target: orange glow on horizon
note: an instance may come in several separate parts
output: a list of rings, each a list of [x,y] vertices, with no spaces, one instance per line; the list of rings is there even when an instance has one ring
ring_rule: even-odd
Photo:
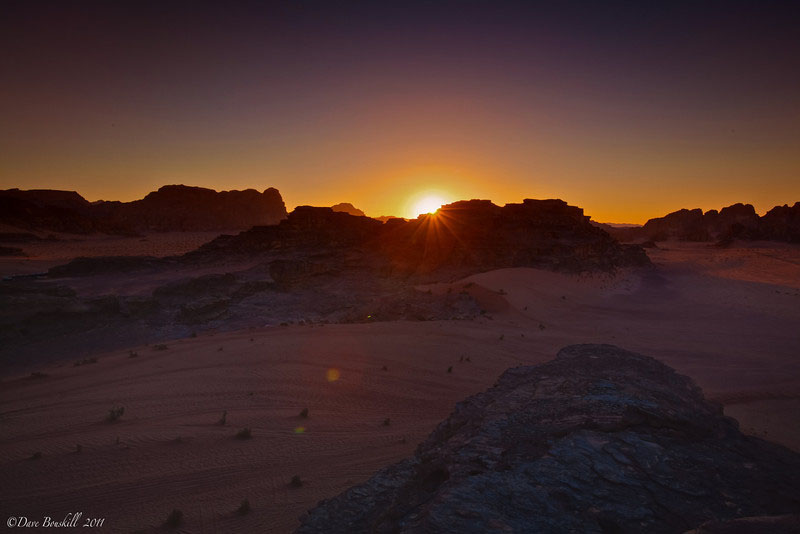
[[[410,196],[406,202],[404,212],[404,216],[408,218],[416,218],[422,215],[436,213],[440,207],[454,201],[451,194],[438,190],[426,190]]]
[[[437,212],[441,206],[447,203],[440,197],[433,195],[428,195],[423,197],[415,203],[412,211],[415,218],[424,214],[433,214]]]

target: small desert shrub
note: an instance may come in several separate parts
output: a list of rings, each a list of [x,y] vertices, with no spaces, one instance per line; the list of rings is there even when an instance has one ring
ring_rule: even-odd
[[[539,323],[539,329],[541,330],[545,330],[546,328],[544,324],[543,323]]]
[[[302,418],[308,418],[309,414],[309,411],[307,407],[306,407],[302,409],[299,415]]]
[[[114,422],[120,419],[124,413],[125,408],[121,406],[119,407],[115,407],[109,410],[109,413],[107,417],[107,421]]]
[[[134,351],[130,351],[129,354],[129,358],[134,358],[138,357],[138,353]]]
[[[223,347],[219,347],[218,350],[219,351],[223,351],[224,349]]]
[[[40,451],[36,451],[31,455],[30,460],[38,460],[42,458],[42,452]]]
[[[387,417],[383,422],[383,425],[386,426],[390,426],[391,422],[391,419]]]
[[[501,334],[499,338],[499,340],[503,340],[504,338],[504,334]]]
[[[252,438],[252,433],[250,428],[244,428],[237,432],[238,433],[234,436],[238,439],[248,439]]]
[[[86,358],[76,361],[74,364],[75,367],[85,365],[92,364],[96,364],[98,360],[97,360],[96,356],[91,358]]]
[[[37,379],[44,378],[48,376],[47,374],[39,371],[36,371],[31,373],[30,378],[33,379]]]
[[[82,454],[82,445],[80,444],[76,444],[76,453],[80,454],[81,452]]]
[[[388,371],[388,368],[385,364],[382,368],[383,371]]]
[[[465,361],[467,362],[471,362],[471,360],[469,356],[467,356],[466,358],[465,356]]]
[[[173,509],[171,513],[168,516],[165,522],[165,526],[171,528],[175,528],[179,527],[182,523],[183,519],[183,512],[177,509]]]
[[[293,487],[297,488],[302,487],[303,483],[303,482],[299,476],[300,475],[294,475],[291,480],[290,482],[290,486]]]
[[[190,336],[191,338],[195,338],[197,337],[197,333],[193,331],[194,332],[191,332]]]
[[[222,415],[218,422],[219,425],[221,426],[225,426],[227,421],[227,410],[223,411]]]
[[[453,366],[449,366],[447,370],[447,373],[452,373],[453,370]]]
[[[165,344],[157,344],[153,346],[153,350],[158,351],[163,351],[168,349],[168,346]]]
[[[251,506],[248,499],[243,499],[237,511],[238,515],[247,515],[251,510]]]

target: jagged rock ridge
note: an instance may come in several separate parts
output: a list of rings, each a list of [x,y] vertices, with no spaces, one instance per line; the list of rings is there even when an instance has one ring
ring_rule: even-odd
[[[131,202],[88,202],[76,192],[41,190],[22,191],[17,189],[0,191],[0,222],[19,228],[80,234],[98,232],[117,234],[131,234],[150,231],[193,231],[246,229],[253,226],[275,224],[286,217],[286,209],[280,194],[275,188],[268,188],[263,193],[253,190],[216,192],[210,189],[177,185],[168,185],[148,194],[144,199]]]
[[[763,216],[759,217],[752,205],[739,203],[718,210],[710,210],[704,213],[701,209],[682,209],[662,217],[650,219],[644,226],[637,228],[603,228],[622,241],[648,240],[653,241],[678,240],[683,241],[709,241],[718,240],[725,242],[734,239],[800,242],[800,201],[790,207],[786,205],[774,207]]]
[[[705,401],[699,388],[689,379],[656,360],[609,345],[575,345],[562,349],[554,360],[541,365],[508,369],[492,388],[457,404],[454,411],[417,449],[413,456],[378,472],[370,480],[320,504],[303,517],[297,533],[422,532],[480,533],[485,532],[598,533],[683,532],[709,521],[800,512],[800,454],[739,432],[737,422],[724,416],[720,406]]]

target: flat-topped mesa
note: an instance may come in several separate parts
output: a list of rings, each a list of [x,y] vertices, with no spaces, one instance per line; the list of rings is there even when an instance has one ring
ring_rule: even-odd
[[[457,404],[452,414],[419,446],[413,456],[379,471],[369,481],[321,503],[302,518],[298,533],[381,533],[584,532],[588,533],[683,532],[711,520],[800,513],[800,454],[739,432],[737,422],[723,415],[721,406],[707,402],[694,382],[654,359],[609,345],[577,345],[563,348],[554,360],[540,365],[508,369],[490,389]]]
[[[396,274],[422,274],[445,270],[464,274],[497,268],[527,266],[569,271],[594,270],[609,270],[626,265],[647,265],[649,261],[641,248],[620,245],[606,233],[591,224],[582,209],[568,205],[560,200],[526,200],[521,203],[500,207],[487,200],[461,201],[446,205],[434,214],[423,215],[413,220],[392,219],[385,224],[367,217],[356,217],[327,208],[303,206],[297,208],[277,226],[253,228],[236,236],[222,236],[201,248],[199,253],[260,253],[265,251],[292,250],[318,253],[323,249],[341,250],[357,248],[377,261],[371,263]]]

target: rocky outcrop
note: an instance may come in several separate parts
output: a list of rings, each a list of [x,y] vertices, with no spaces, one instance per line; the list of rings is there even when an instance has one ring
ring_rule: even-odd
[[[68,233],[86,233],[97,231],[99,224],[90,214],[91,204],[74,191],[31,190],[25,191],[17,189],[0,191],[0,223],[27,230],[43,230]]]
[[[0,192],[0,223],[30,230],[50,231],[80,234],[98,232],[127,235],[143,232],[232,230],[249,228],[253,226],[276,224],[286,217],[286,210],[279,192],[272,187],[261,193],[254,190],[217,192],[209,189],[179,185],[169,185],[149,194],[143,199],[131,202],[88,202],[75,192],[41,190],[23,191],[15,189]]]
[[[162,186],[158,191],[149,193],[144,199],[128,203],[105,202],[93,205],[94,210],[114,223],[121,226],[134,228],[138,231],[197,231],[243,229],[255,226],[276,224],[286,217],[286,210],[280,194],[276,189],[270,188],[261,193],[252,189],[241,191],[225,191],[219,192],[209,189],[179,185]]]
[[[580,208],[570,206],[560,200],[529,200],[500,207],[486,200],[463,201],[443,206],[435,215],[423,215],[414,220],[392,219],[385,223],[366,217],[356,217],[327,208],[299,207],[277,226],[257,227],[236,236],[222,236],[200,248],[199,255],[218,255],[292,252],[301,255],[319,255],[326,251],[341,254],[351,252],[361,253],[359,266],[391,274],[414,274],[447,273],[460,275],[505,267],[530,266],[566,271],[609,270],[626,265],[645,265],[649,262],[641,247],[620,245],[605,232],[591,224]]]
[[[302,518],[298,533],[425,532],[481,533],[485,532],[680,533],[711,521],[724,521],[737,518],[798,513],[800,509],[800,455],[779,446],[741,434],[735,421],[723,415],[721,406],[707,402],[694,382],[654,359],[607,345],[577,345],[563,348],[554,360],[541,365],[508,369],[493,387],[456,405],[454,412],[419,446],[413,456],[378,472],[367,482],[321,503]]]
[[[365,216],[365,213],[361,210],[355,207],[350,203],[339,203],[331,206],[332,211],[344,212],[354,216]]]
[[[800,201],[791,208],[787,205],[775,207],[760,218],[752,205],[739,203],[718,210],[710,210],[704,213],[699,209],[682,209],[662,217],[650,219],[644,226],[637,228],[603,228],[620,241],[661,241],[672,240],[701,242],[719,240],[728,242],[734,239],[800,242]]]

